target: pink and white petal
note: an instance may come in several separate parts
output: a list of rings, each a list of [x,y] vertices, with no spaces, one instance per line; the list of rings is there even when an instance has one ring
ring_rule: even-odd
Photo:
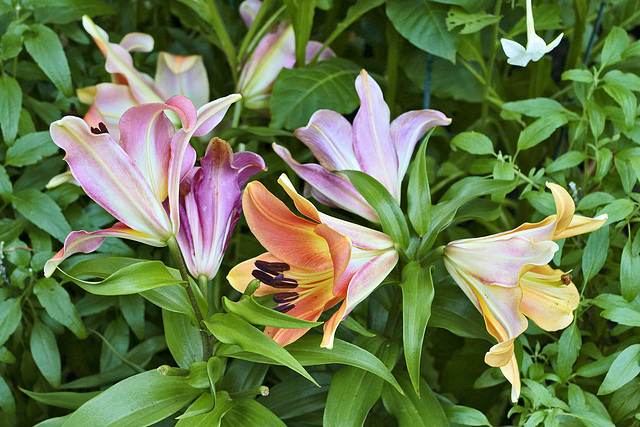
[[[325,197],[332,200],[333,205],[359,215],[373,222],[379,223],[377,216],[373,210],[359,193],[355,189],[348,179],[339,174],[329,172],[322,166],[315,164],[307,164],[301,165],[291,157],[290,152],[285,148],[273,143],[274,150],[294,171],[297,175]]]
[[[305,61],[308,65],[311,61],[322,48],[323,44],[317,41],[308,41],[305,51]],[[335,54],[330,48],[326,47],[321,53],[318,58],[320,61],[329,59],[335,56]]]
[[[165,104],[144,104],[130,109],[125,112],[120,121],[120,144],[146,179],[155,195],[158,202],[162,203],[168,196],[168,172],[171,153],[171,146],[172,138],[175,132],[173,125],[164,112],[167,107]]]
[[[545,265],[551,260],[558,247],[554,242],[548,241],[537,242],[514,234],[503,236],[489,236],[484,238],[459,240],[448,244],[444,250],[445,256],[461,270],[475,277],[478,281],[487,285],[498,285],[502,287],[517,287],[520,270],[526,265]]]
[[[93,105],[98,111],[114,140],[119,141],[120,137],[119,124],[122,115],[131,107],[138,105],[138,101],[133,96],[128,86],[110,83],[101,83],[96,86],[96,92]]]
[[[253,108],[254,98],[269,92],[276,78],[282,69],[292,67],[295,62],[295,41],[293,28],[291,24],[283,22],[274,33],[270,33],[264,36],[243,68],[238,83],[237,90],[244,96],[244,105],[248,108]]]
[[[533,268],[524,274],[520,280],[523,296],[520,306],[520,311],[540,327],[545,330],[552,331],[563,329],[570,325],[573,320],[573,312],[579,305],[580,297],[576,287],[571,281],[568,285],[564,284],[562,278],[564,274],[563,270],[554,269],[546,265]]]
[[[259,0],[245,0],[240,4],[239,9],[239,13],[248,29],[251,27],[263,3]]]
[[[400,185],[407,170],[416,144],[425,133],[436,126],[446,126],[451,123],[451,119],[447,118],[441,111],[427,109],[426,110],[412,111],[403,114],[398,117],[391,123],[390,128],[391,140],[396,150],[398,161],[398,185]],[[400,188],[397,193],[400,194]]]
[[[78,253],[89,253],[95,251],[103,242],[106,237],[118,237],[136,241],[158,247],[167,245],[166,243],[154,237],[134,230],[121,223],[117,223],[110,228],[93,232],[77,231],[70,233],[65,240],[64,247],[54,257],[47,261],[44,267],[44,273],[45,277],[50,277],[53,273],[59,264],[72,255]]]
[[[354,150],[360,166],[360,170],[370,175],[382,183],[396,200],[400,200],[397,181],[398,161],[395,148],[391,140],[390,131],[390,111],[384,100],[380,87],[363,69],[356,81],[355,85],[361,102],[360,108],[353,122]]]
[[[237,169],[238,176],[237,179],[240,187],[244,187],[248,180],[252,178],[255,174],[268,170],[262,157],[252,152],[246,151],[244,152],[239,152],[234,154],[233,159],[233,167]]]
[[[279,178],[278,182],[283,188],[290,198],[291,198],[299,212],[316,222],[320,222],[319,213],[313,204],[299,194],[296,190],[286,174],[282,173]]]
[[[334,230],[325,224],[319,224],[315,229],[315,233],[325,239],[329,247],[333,264],[333,269],[334,275],[333,279],[334,287],[333,295],[343,298],[346,294],[346,292],[341,295],[335,291],[335,284],[338,284],[343,274],[347,269],[350,263],[351,257],[351,244],[348,237]]]
[[[148,183],[124,150],[107,134],[94,135],[83,120],[76,117],[68,116],[51,124],[50,131],[53,141],[66,151],[66,160],[74,176],[89,196],[120,221],[133,229],[155,237],[161,240],[166,240],[172,235],[170,223],[162,204],[158,202]]]
[[[214,100],[204,105],[197,110],[197,119],[194,130],[193,136],[200,136],[205,135],[215,128],[223,119],[230,106],[242,98],[241,94],[232,94],[225,97]]]
[[[590,218],[577,215],[573,216],[569,225],[561,232],[553,235],[553,240],[558,240],[595,231],[605,224],[608,218],[606,213],[594,218]]]
[[[87,112],[83,118],[83,119],[90,127],[99,128],[99,123],[104,123],[109,128],[106,121],[100,113],[96,105],[92,104]],[[115,141],[119,141],[119,132],[117,122],[111,131],[110,129],[109,132],[112,136]],[[117,132],[117,136],[113,136],[113,130]]]
[[[123,48],[129,52],[151,52],[154,47],[154,40],[152,36],[148,34],[144,33],[137,32],[133,32],[125,35],[119,43]]]
[[[253,181],[247,185],[243,195],[242,206],[250,229],[263,246],[276,257],[292,266],[312,271],[326,270],[332,268],[332,261],[328,246],[325,240],[314,232],[317,223],[294,215],[283,202],[278,199],[272,194],[259,181]]]
[[[386,250],[394,247],[394,242],[389,236],[384,233],[347,221],[342,220],[319,212],[321,222],[326,224],[333,229],[349,237],[351,245],[360,249],[371,250]]]
[[[196,108],[199,108],[209,101],[209,83],[207,73],[201,56],[197,55],[189,56],[174,55],[161,51],[158,57],[155,78],[155,82],[157,87],[167,99],[175,95],[182,95],[190,99]]]
[[[351,124],[341,115],[331,110],[319,110],[312,115],[307,126],[299,128],[294,131],[295,136],[307,146],[321,165],[330,171],[351,170],[360,170],[360,166],[356,157],[353,146],[353,133]]]
[[[332,349],[336,330],[340,322],[352,311],[355,306],[368,297],[393,269],[397,262],[399,257],[397,251],[388,251],[374,258],[358,270],[352,278],[348,286],[346,298],[336,313],[325,323],[323,339],[321,343],[321,347]]]

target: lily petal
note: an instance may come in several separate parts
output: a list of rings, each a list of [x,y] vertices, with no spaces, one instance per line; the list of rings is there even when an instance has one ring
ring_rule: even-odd
[[[606,213],[594,218],[590,218],[577,215],[574,215],[568,227],[560,233],[554,234],[553,240],[558,240],[594,231],[598,229],[605,224],[608,218]]]
[[[384,100],[379,86],[363,69],[356,80],[356,89],[360,98],[361,106],[353,122],[354,150],[362,171],[377,179],[380,183],[384,185],[394,198],[399,202],[400,196],[398,189],[397,179],[398,161],[395,149],[391,141],[390,132],[390,111]]]
[[[239,13],[248,29],[251,27],[263,3],[259,0],[245,0],[240,4],[239,9]]]
[[[184,56],[174,55],[161,51],[158,57],[155,78],[155,82],[158,88],[164,95],[165,100],[175,95],[181,95],[190,99],[196,108],[199,108],[209,101],[209,83],[206,70],[201,56],[197,55],[189,56]]]
[[[154,45],[154,41],[153,37],[148,34],[144,33],[135,32],[133,33],[129,33],[124,36],[121,41],[119,45],[129,52],[152,52]]]
[[[96,86],[96,91],[93,103],[89,111],[85,117],[86,122],[96,128],[99,122],[104,122],[110,134],[116,141],[120,141],[120,136],[119,123],[122,116],[128,109],[139,104],[130,91],[128,86],[111,83],[101,83]],[[94,117],[88,113],[95,110],[100,117]]]

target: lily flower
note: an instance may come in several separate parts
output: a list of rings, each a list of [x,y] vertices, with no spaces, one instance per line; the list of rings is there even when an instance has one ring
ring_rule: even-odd
[[[330,110],[320,110],[313,114],[307,126],[297,129],[294,133],[312,152],[320,164],[299,164],[286,148],[273,143],[274,151],[306,182],[304,195],[310,195],[323,204],[352,212],[370,221],[380,223],[373,209],[356,190],[346,176],[336,171],[345,170],[358,170],[366,173],[378,180],[400,204],[402,181],[407,170],[415,145],[428,130],[436,126],[450,124],[451,120],[439,111],[427,109],[407,112],[398,117],[390,124],[390,111],[384,100],[380,86],[363,70],[354,82],[361,104],[352,126],[342,115]]]
[[[163,246],[179,232],[179,188],[181,180],[191,168],[195,160],[195,152],[189,144],[190,137],[206,134],[221,121],[229,106],[240,98],[237,93],[208,103],[197,111],[189,99],[181,96],[172,97],[165,103],[151,103],[132,108],[123,115],[120,125],[121,138],[116,142],[104,128],[91,128],[79,117],[68,116],[51,124],[50,130],[53,141],[67,152],[65,158],[74,177],[91,198],[119,221],[108,229],[91,232],[83,231],[72,232],[65,240],[64,248],[45,264],[45,276],[50,276],[64,259],[77,252],[89,253],[97,249],[107,237],[112,236],[138,241],[154,246]],[[164,111],[169,111],[179,118],[182,128],[177,132]],[[168,212],[164,206],[167,199]]]
[[[201,55],[182,56],[161,52],[158,57],[155,79],[135,69],[130,52],[141,51],[148,52],[153,49],[154,41],[150,35],[142,33],[131,33],[126,35],[119,44],[111,43],[106,32],[92,21],[88,16],[83,16],[83,27],[92,37],[106,59],[105,69],[112,74],[113,83],[102,83],[95,86],[78,90],[78,96],[81,102],[92,105],[84,118],[90,126],[95,127],[102,121],[116,141],[119,137],[117,124],[124,112],[134,106],[147,103],[163,103],[172,96],[178,95],[187,96],[198,109],[209,101],[209,84],[206,70]]]
[[[213,138],[209,144],[205,155],[200,161],[200,167],[193,167],[187,192],[180,197],[180,219],[181,225],[177,240],[189,271],[195,279],[203,275],[209,280],[215,276],[219,268],[231,234],[240,217],[242,188],[253,175],[266,169],[264,161],[259,155],[251,152],[241,152],[234,155],[230,145],[220,138]]]
[[[507,63],[512,65],[524,67],[531,61],[537,62],[547,53],[554,49],[560,42],[563,36],[563,32],[555,39],[551,43],[547,45],[544,40],[535,33],[534,23],[531,0],[526,0],[526,14],[527,36],[527,44],[526,48],[512,40],[501,38],[501,43],[505,53],[508,58]]]
[[[332,348],[336,329],[342,320],[383,281],[399,260],[392,238],[383,233],[331,217],[320,212],[307,200],[297,193],[287,176],[283,174],[278,180],[304,218],[293,213],[260,183],[256,181],[250,183],[245,190],[243,197],[243,208],[248,225],[254,235],[268,252],[239,264],[232,269],[227,278],[233,287],[242,292],[254,277],[262,282],[255,295],[273,295],[273,300],[279,305],[274,309],[301,319],[316,321],[323,312],[342,301],[341,306],[324,325],[324,334],[321,347]],[[287,329],[267,327],[264,332],[283,346],[295,341],[309,329]]]
[[[265,35],[260,41],[242,68],[236,89],[243,97],[243,106],[249,109],[263,110],[268,108],[272,87],[278,75],[283,68],[292,68],[296,62],[295,53],[295,37],[293,27],[290,22],[281,22],[275,30]],[[256,0],[244,1],[240,6],[240,13],[247,26],[250,27],[262,4]],[[306,48],[306,62],[311,61],[322,47],[322,43],[315,41],[309,41]],[[319,60],[324,60],[336,55],[328,47],[319,55]]]
[[[568,273],[552,268],[548,264],[559,247],[554,241],[596,230],[606,222],[607,215],[591,218],[574,215],[575,207],[573,200],[566,190],[557,184],[546,183],[554,197],[557,213],[536,224],[526,223],[513,230],[485,237],[459,240],[449,243],[444,250],[444,261],[446,269],[483,316],[488,332],[498,340],[485,356],[485,362],[491,366],[499,367],[512,385],[512,401],[517,401],[520,391],[520,380],[518,364],[514,354],[514,340],[527,329],[529,319],[548,332],[566,328],[573,321],[573,312],[579,303],[579,294]]]

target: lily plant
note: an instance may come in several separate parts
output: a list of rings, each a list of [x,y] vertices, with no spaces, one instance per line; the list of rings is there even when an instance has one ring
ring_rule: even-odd
[[[254,278],[260,280],[261,284],[254,295],[272,295],[278,311],[304,320],[315,321],[325,311],[342,301],[341,306],[324,325],[324,336],[320,346],[332,349],[336,330],[340,322],[383,281],[396,264],[399,258],[392,239],[384,233],[338,219],[320,212],[306,199],[298,194],[287,176],[283,174],[278,181],[304,218],[295,214],[260,183],[255,181],[247,185],[243,197],[243,211],[250,229],[267,252],[239,264],[232,269],[227,278],[233,287],[242,292]],[[309,329],[290,329],[267,327],[264,332],[282,346],[294,342]]]
[[[444,126],[450,124],[451,120],[437,110],[428,109],[406,112],[390,123],[390,111],[379,86],[364,69],[356,79],[355,85],[361,104],[352,124],[339,113],[329,110],[320,110],[313,114],[307,126],[298,129],[294,132],[296,137],[306,145],[320,164],[299,164],[286,148],[274,143],[272,148],[305,182],[305,194],[310,195],[323,204],[352,212],[370,221],[378,223],[379,219],[373,209],[358,192],[341,170],[356,170],[364,172],[378,180],[400,204],[401,198],[401,185],[416,144],[427,131],[438,125]]]
[[[591,218],[574,215],[575,207],[573,200],[567,191],[557,184],[546,183],[554,197],[557,213],[535,224],[526,223],[513,230],[484,237],[459,240],[449,243],[444,250],[445,267],[455,281],[483,316],[488,332],[499,341],[485,355],[485,362],[491,366],[499,367],[512,385],[512,401],[517,401],[520,391],[520,378],[518,365],[514,352],[514,340],[528,328],[527,317],[544,330],[553,331],[565,328],[573,321],[573,312],[579,304],[579,294],[568,273],[553,268],[548,265],[559,248],[555,241],[597,230],[607,221],[607,215]]]

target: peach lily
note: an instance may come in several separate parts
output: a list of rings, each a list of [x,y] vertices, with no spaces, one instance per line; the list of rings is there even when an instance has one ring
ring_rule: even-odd
[[[235,289],[243,291],[254,277],[262,282],[255,295],[272,295],[278,305],[275,309],[301,319],[316,321],[322,313],[341,301],[341,306],[324,325],[324,336],[321,347],[332,348],[336,330],[340,322],[383,281],[398,261],[398,254],[390,237],[383,233],[331,217],[320,212],[307,200],[297,193],[287,176],[282,174],[278,181],[292,199],[296,207],[305,218],[295,215],[260,183],[255,181],[248,185],[243,196],[243,209],[250,229],[268,252],[239,264],[231,270],[227,278]],[[284,346],[296,340],[309,329],[286,329],[267,327],[265,333]]]
[[[97,249],[106,237],[113,236],[137,241],[156,246],[164,246],[177,235],[179,228],[179,188],[181,180],[191,168],[195,160],[195,152],[189,144],[190,137],[206,134],[221,121],[229,106],[241,97],[235,94],[208,103],[197,111],[191,101],[181,96],[171,97],[166,104],[158,103],[146,104],[129,109],[123,116],[120,123],[121,139],[116,143],[109,133],[90,128],[81,118],[69,116],[51,124],[50,130],[53,141],[66,151],[66,159],[73,175],[88,195],[119,221],[110,228],[93,232],[80,231],[72,232],[65,240],[64,248],[46,263],[44,270],[45,276],[50,276],[64,259],[77,252],[89,253]],[[176,130],[164,111],[169,111],[179,118],[183,128]],[[164,205],[167,199],[168,212]]]
[[[520,391],[520,378],[518,364],[514,354],[514,340],[528,328],[527,317],[546,331],[556,331],[566,327],[573,321],[573,312],[579,304],[579,294],[569,275],[548,265],[559,247],[554,241],[596,230],[606,222],[607,215],[591,218],[574,215],[575,207],[573,200],[567,191],[557,184],[546,183],[554,197],[557,213],[536,224],[526,223],[513,230],[485,237],[460,240],[449,243],[444,250],[444,261],[446,269],[483,316],[488,332],[498,340],[485,356],[485,362],[491,366],[499,367],[512,385],[511,400],[517,401]]]
[[[320,110],[313,114],[308,125],[295,131],[295,136],[310,149],[320,164],[301,164],[294,160],[287,149],[274,143],[273,147],[276,152],[306,183],[305,192],[323,204],[344,209],[359,215],[368,220],[378,223],[379,219],[373,209],[356,190],[346,176],[336,171],[357,170],[367,173],[383,184],[393,197],[400,203],[401,184],[408,167],[415,145],[428,130],[439,125],[447,125],[452,121],[441,112],[429,109],[409,112],[403,114],[390,123],[390,110],[384,100],[380,86],[363,70],[354,82],[361,104],[352,126],[342,115],[330,110]]]
[[[142,51],[147,53],[153,49],[154,41],[150,35],[142,33],[132,33],[125,35],[120,44],[110,42],[107,33],[93,22],[88,16],[83,16],[83,27],[92,37],[106,59],[105,69],[111,73],[113,82],[99,84],[95,86],[78,90],[79,101],[92,105],[84,118],[90,126],[97,128],[100,122],[104,122],[112,137],[117,141],[119,137],[118,122],[125,111],[131,107],[147,103],[162,103],[171,97],[177,95],[187,96],[198,109],[209,101],[209,84],[206,70],[201,55],[182,56],[161,52],[158,57],[155,79],[135,69],[130,52]]]

